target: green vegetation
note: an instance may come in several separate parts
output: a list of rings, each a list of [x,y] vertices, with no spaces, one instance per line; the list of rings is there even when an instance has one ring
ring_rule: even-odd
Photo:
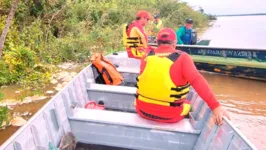
[[[4,121],[6,125],[9,123],[8,114],[8,107],[1,107],[0,105],[0,128],[2,128]]]
[[[208,17],[209,20],[217,20],[217,19],[216,15],[208,14],[205,13],[203,8],[201,7],[200,6],[198,11],[202,14]]]
[[[110,52],[123,49],[122,40],[122,24],[127,23],[134,20],[136,12],[141,9],[149,10],[151,14],[158,13],[163,20],[164,27],[170,27],[176,30],[184,21],[188,17],[194,19],[196,28],[201,28],[207,26],[208,22],[208,16],[197,11],[195,11],[185,3],[169,0],[96,0],[27,0],[20,0],[11,26],[9,29],[6,39],[2,57],[0,61],[0,85],[19,83],[27,87],[35,87],[40,88],[49,82],[51,74],[54,69],[53,65],[61,62],[72,61],[84,62],[91,53],[96,51],[101,52]],[[0,30],[3,31],[9,11],[12,6],[12,1],[8,0],[2,0],[0,3]]]
[[[5,121],[6,126],[9,122],[8,115],[8,107],[6,107],[0,106],[0,130],[3,126]],[[0,92],[0,101],[3,100],[4,96],[4,93]]]
[[[208,14],[208,19],[211,20],[217,20],[217,17],[214,15]]]
[[[3,100],[4,96],[4,93],[0,92],[0,101]]]

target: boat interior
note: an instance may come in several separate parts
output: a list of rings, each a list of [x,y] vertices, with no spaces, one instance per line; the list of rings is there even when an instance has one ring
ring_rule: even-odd
[[[199,150],[214,149],[231,150],[240,149],[242,150],[255,149],[252,144],[247,141],[229,121],[225,118],[225,123],[221,126],[216,126],[211,117],[212,113],[209,107],[195,91],[192,87],[187,97],[192,102],[192,109],[188,117],[176,123],[160,123],[143,119],[135,113],[134,102],[136,89],[134,86],[139,70],[139,61],[124,57],[126,53],[113,53],[106,57],[116,66],[118,71],[124,76],[124,81],[123,85],[115,86],[97,83],[97,79],[98,75],[91,65],[82,70],[68,85],[58,93],[22,127],[5,143],[7,150],[19,150],[48,149],[48,143],[50,142],[54,145],[58,146],[63,135],[68,132],[72,132],[75,136],[79,143],[100,145],[117,147],[131,149],[167,150],[182,149],[187,150],[194,149]],[[106,110],[86,109],[85,104],[92,100],[103,103]]]

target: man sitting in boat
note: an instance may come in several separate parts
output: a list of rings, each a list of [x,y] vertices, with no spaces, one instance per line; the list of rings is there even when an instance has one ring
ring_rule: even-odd
[[[126,48],[127,52],[129,58],[135,58],[140,59],[145,53],[148,48],[149,48],[148,43],[148,39],[146,34],[144,30],[144,25],[145,27],[147,23],[151,18],[151,16],[149,12],[142,10],[137,13],[136,20],[129,24],[127,25],[126,23],[123,27],[123,43]]]
[[[192,43],[192,34],[193,30],[192,28],[193,24],[193,20],[191,19],[186,19],[185,25],[181,26],[176,32],[177,37],[178,41],[178,44],[183,45],[181,44],[187,45],[191,45]]]
[[[222,118],[224,114],[229,119],[228,113],[220,105],[206,81],[196,68],[191,57],[186,53],[175,49],[177,40],[175,32],[169,28],[165,28],[158,33],[157,38],[158,48],[153,51],[148,52],[141,60],[140,73],[137,79],[137,89],[135,105],[137,113],[144,118],[161,122],[177,122],[184,118],[189,112],[191,108],[191,104],[186,98],[190,85],[192,86],[208,105],[213,112],[215,122],[220,126],[222,123]]]

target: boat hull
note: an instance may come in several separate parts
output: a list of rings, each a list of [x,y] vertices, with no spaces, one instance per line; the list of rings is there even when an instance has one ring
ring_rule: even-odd
[[[184,51],[191,55],[193,59],[198,70],[202,70],[210,72],[214,72],[231,76],[246,78],[259,80],[266,81],[266,50],[256,49],[244,49],[226,48],[206,47],[200,46],[202,47],[191,46],[193,47],[185,46],[177,46],[177,49]]]
[[[175,48],[185,52],[192,56],[192,58],[198,70],[217,73],[235,77],[238,77],[257,80],[266,81],[266,49],[260,49],[244,48],[246,49],[234,48],[212,47],[206,46],[184,45],[179,45]],[[150,44],[153,46],[158,46],[155,44]]]
[[[114,86],[95,83],[95,77],[91,65],[85,68],[67,85],[60,91],[25,124],[0,147],[1,150],[19,150],[48,149],[49,142],[57,147],[62,136],[68,132],[72,132],[76,138],[78,142],[89,144],[104,145],[124,148],[152,150],[185,149],[195,149],[199,150],[208,149],[257,149],[224,117],[225,123],[221,126],[216,126],[212,118],[211,110],[192,87],[187,97],[192,102],[192,110],[188,117],[179,122],[169,124],[156,122],[144,119],[135,113],[134,103],[136,88],[131,86]],[[139,60],[126,58],[126,52],[121,52],[107,57],[125,77],[125,82],[133,83],[136,82],[135,78],[139,71]],[[97,102],[101,101],[104,103],[106,110],[101,110],[85,109],[84,106],[93,100]]]
[[[199,62],[195,62],[197,69],[201,71],[212,72],[229,76],[234,77],[242,78],[247,79],[251,79],[255,80],[266,81],[266,69],[260,68],[255,68],[239,66],[226,65],[216,64],[205,63]]]

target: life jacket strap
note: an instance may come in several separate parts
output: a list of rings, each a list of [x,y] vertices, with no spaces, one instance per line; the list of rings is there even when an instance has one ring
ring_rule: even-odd
[[[132,48],[136,48],[139,47],[138,44],[143,44],[141,40],[141,37],[128,37],[127,40],[127,44],[131,46],[128,47]]]
[[[103,67],[102,72],[103,75],[105,73],[111,84],[113,84],[113,80],[108,72],[105,67]]]
[[[172,88],[170,89],[178,92],[179,92],[189,87],[191,85],[189,84],[186,85],[181,87]]]
[[[178,107],[181,106],[183,104],[183,101],[181,102],[176,103],[176,102],[168,102],[170,107],[171,106],[171,107]],[[141,96],[148,99],[151,99],[151,100],[160,101],[160,102],[165,102],[166,101],[158,100],[158,99],[149,98],[142,95]],[[138,98],[140,94],[134,94],[135,98],[139,100]],[[167,103],[167,102],[166,103]]]
[[[129,37],[126,39],[131,40],[138,40],[140,38],[136,37]]]
[[[168,60],[169,59],[173,62],[175,62],[179,57],[181,53],[182,52],[175,52],[167,56]]]
[[[169,120],[173,118],[165,118],[153,115],[145,112],[141,110],[139,111],[145,116],[149,118],[161,120]]]
[[[189,91],[186,92],[181,94],[175,95],[170,95],[170,97],[178,98],[179,99],[183,97],[185,95],[189,93]]]

